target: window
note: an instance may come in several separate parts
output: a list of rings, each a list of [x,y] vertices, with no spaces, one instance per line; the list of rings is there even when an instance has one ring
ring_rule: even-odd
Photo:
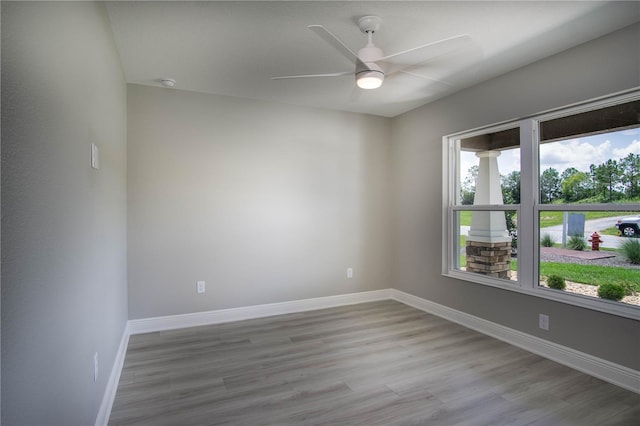
[[[456,270],[509,280],[517,278],[517,262],[512,262],[512,255],[517,254],[517,212],[520,202],[520,166],[519,127],[508,127],[503,129],[494,129],[486,133],[467,135],[463,138],[455,139],[456,190],[453,213],[456,243],[453,265]]]
[[[633,318],[640,318],[640,266],[633,254],[640,244],[634,223],[640,228],[640,92],[635,91],[511,122],[444,137],[444,189],[443,275],[523,292]],[[625,293],[621,300],[610,299],[621,289]]]

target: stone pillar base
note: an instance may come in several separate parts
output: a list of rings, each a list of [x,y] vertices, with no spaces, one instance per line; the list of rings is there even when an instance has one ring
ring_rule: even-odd
[[[510,265],[511,259],[511,242],[500,242],[494,243],[474,241],[467,240],[466,251],[466,271],[478,273],[494,277],[510,279],[511,273]]]

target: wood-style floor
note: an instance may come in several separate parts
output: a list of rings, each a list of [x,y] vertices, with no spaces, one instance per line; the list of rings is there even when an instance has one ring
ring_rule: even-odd
[[[131,336],[125,362],[110,419],[110,425],[522,425],[640,425],[640,395],[620,388],[502,342],[394,301],[377,302],[231,323]]]

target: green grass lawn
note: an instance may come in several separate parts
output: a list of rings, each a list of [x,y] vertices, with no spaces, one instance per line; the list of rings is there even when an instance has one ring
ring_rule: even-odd
[[[471,222],[472,212],[470,211],[460,211],[460,225],[465,226],[471,226]]]
[[[604,230],[599,231],[600,236],[601,235],[605,235],[618,236],[620,235],[617,228],[614,226],[615,227],[611,227]]]
[[[546,276],[553,275],[560,275],[569,281],[596,286],[605,283],[614,283],[633,288],[635,292],[640,292],[640,284],[638,277],[640,274],[637,269],[610,266],[588,265],[566,263],[546,262],[540,262],[540,275]]]

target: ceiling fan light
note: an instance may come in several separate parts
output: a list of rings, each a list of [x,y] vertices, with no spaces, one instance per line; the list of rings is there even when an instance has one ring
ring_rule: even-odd
[[[358,87],[362,89],[374,89],[379,88],[382,84],[384,80],[384,73],[380,71],[374,70],[368,70],[360,72],[356,75],[356,82]]]

